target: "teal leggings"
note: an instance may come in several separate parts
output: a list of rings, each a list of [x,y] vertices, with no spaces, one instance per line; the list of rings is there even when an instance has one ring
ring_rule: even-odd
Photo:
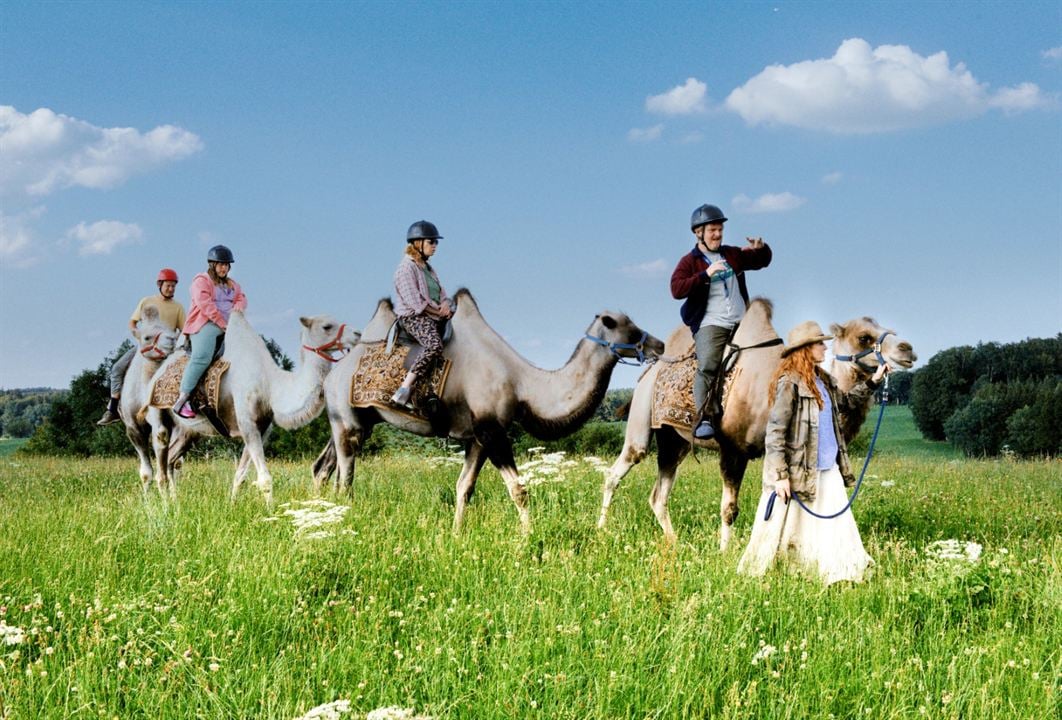
[[[225,332],[213,322],[209,322],[196,333],[189,336],[191,343],[191,352],[189,361],[185,367],[180,386],[180,393],[189,394],[193,391],[212,360],[215,351],[217,338]]]

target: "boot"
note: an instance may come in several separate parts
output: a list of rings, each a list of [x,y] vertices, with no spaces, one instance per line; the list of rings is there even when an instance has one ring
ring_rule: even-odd
[[[108,407],[103,416],[97,422],[97,426],[106,426],[120,421],[118,410],[119,397],[110,397]]]
[[[179,416],[186,419],[193,419],[197,417],[197,413],[192,407],[189,401],[189,393],[181,393],[173,405],[173,411]]]
[[[703,419],[696,427],[693,434],[696,439],[704,440],[712,438],[716,432],[708,419]]]
[[[391,397],[391,404],[408,409],[414,409],[411,400],[411,388],[400,386]]]

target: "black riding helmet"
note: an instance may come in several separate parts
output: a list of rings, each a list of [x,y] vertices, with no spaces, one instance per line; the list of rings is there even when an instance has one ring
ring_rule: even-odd
[[[712,205],[704,204],[694,210],[691,219],[691,230],[695,230],[699,227],[703,225],[715,222],[725,223],[727,219],[719,207]]]
[[[209,249],[207,258],[208,262],[217,262],[230,264],[234,263],[233,255],[230,249],[223,245],[216,245]]]
[[[434,224],[425,220],[421,220],[412,224],[407,232],[407,242],[412,242],[423,239],[438,239],[442,238]]]

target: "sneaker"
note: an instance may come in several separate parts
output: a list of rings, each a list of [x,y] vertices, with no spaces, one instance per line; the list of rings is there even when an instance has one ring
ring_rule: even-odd
[[[120,421],[120,418],[118,414],[108,409],[100,419],[95,423],[99,426],[106,426]]]
[[[181,417],[187,419],[193,419],[197,417],[197,414],[189,402],[185,401],[180,407],[175,410],[175,413]]]
[[[715,433],[714,429],[708,420],[702,420],[700,424],[696,428],[693,434],[696,439],[709,439],[713,437]]]
[[[395,405],[409,409],[412,409],[411,396],[411,392],[410,388],[404,387],[399,387],[391,397],[391,403]]]

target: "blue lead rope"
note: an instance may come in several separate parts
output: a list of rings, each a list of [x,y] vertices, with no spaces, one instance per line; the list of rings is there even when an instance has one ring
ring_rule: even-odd
[[[859,493],[866,471],[871,459],[880,428],[887,399],[887,392],[883,396],[876,425],[861,472],[853,492],[848,501],[842,509],[830,515],[821,515],[808,508],[796,493],[792,493],[792,497],[804,511],[815,517],[822,519],[833,519],[847,512],[854,502]],[[773,490],[765,510],[764,521],[770,520],[777,494]],[[887,376],[885,381],[887,390]]]

